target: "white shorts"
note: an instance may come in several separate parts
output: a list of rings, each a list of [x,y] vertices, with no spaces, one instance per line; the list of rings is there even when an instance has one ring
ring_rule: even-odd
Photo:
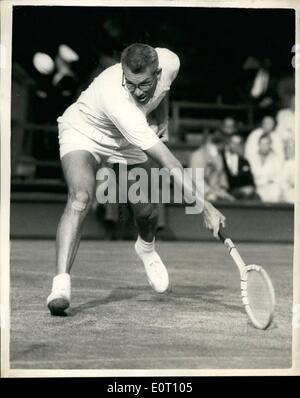
[[[130,165],[147,162],[147,155],[140,149],[129,143],[124,138],[124,145],[121,146],[112,139],[104,137],[100,143],[93,139],[89,136],[82,133],[67,122],[58,122],[60,158],[61,158],[68,153],[78,150],[85,150],[91,153],[99,164],[101,163],[111,163],[109,164],[120,163]]]

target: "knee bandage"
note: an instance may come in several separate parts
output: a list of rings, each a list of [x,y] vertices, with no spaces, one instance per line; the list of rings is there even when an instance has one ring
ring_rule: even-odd
[[[81,212],[85,210],[87,206],[87,203],[76,200],[75,200],[73,201],[72,202],[72,208],[73,210]]]

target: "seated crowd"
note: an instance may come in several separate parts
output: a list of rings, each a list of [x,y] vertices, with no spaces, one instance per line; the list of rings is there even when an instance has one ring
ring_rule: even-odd
[[[275,118],[268,115],[264,116],[260,124],[255,130],[251,131],[245,139],[238,130],[236,121],[232,118],[226,118],[218,130],[206,135],[204,141],[198,149],[191,154],[189,168],[204,168],[205,188],[205,195],[208,200],[253,200],[276,203],[294,203],[295,175],[295,130],[294,107],[294,98],[292,98],[290,107],[278,111]]]

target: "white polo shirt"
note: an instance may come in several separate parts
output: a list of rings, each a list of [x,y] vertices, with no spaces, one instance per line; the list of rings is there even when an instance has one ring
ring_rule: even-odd
[[[114,148],[120,148],[125,147],[129,143],[145,151],[157,143],[159,139],[147,122],[146,116],[156,108],[169,90],[172,83],[176,77],[180,66],[179,57],[168,49],[156,48],[158,56],[159,66],[162,70],[158,80],[156,89],[153,96],[147,104],[143,105],[136,102],[126,87],[122,86],[122,77],[123,73],[121,63],[116,64],[108,68],[100,74],[80,96],[76,102],[70,106],[58,120],[59,124],[66,122],[81,133],[90,137],[101,145],[110,146]]]

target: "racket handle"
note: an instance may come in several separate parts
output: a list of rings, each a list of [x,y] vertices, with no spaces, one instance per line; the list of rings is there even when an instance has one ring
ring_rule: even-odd
[[[222,234],[220,230],[219,229],[218,235],[220,239],[221,239],[223,243],[225,242],[226,238],[223,234],[223,232]]]

